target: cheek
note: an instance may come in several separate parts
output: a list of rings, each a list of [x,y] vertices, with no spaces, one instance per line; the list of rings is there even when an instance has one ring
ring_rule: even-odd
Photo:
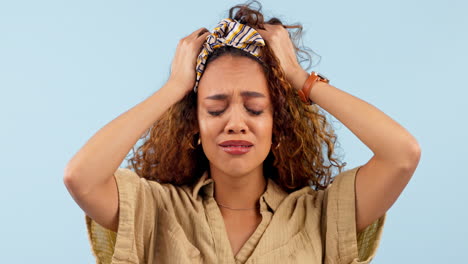
[[[220,131],[222,131],[221,122],[215,120],[211,120],[202,117],[198,122],[199,127],[201,136],[202,136],[202,139],[205,138],[205,141],[215,139],[215,138],[219,132]]]
[[[271,116],[268,116],[266,117],[260,121],[258,121],[255,123],[255,127],[256,125],[258,131],[262,131],[260,133],[264,135],[268,135],[269,134],[271,135],[273,127],[273,120]]]
[[[204,118],[199,118],[198,121],[199,128],[201,133],[203,134],[206,130],[208,126],[207,127],[206,120],[202,119]]]

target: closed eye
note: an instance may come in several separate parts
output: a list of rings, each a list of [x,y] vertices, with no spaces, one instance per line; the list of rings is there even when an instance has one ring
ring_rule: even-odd
[[[246,108],[246,110],[254,115],[258,116],[259,115],[263,113],[263,111],[256,111],[249,109]],[[224,110],[222,111],[208,111],[208,113],[214,116],[219,116],[222,112],[223,114]]]

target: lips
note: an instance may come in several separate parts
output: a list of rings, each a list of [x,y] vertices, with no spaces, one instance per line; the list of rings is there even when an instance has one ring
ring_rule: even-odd
[[[249,152],[253,145],[251,142],[242,140],[231,140],[229,141],[225,141],[219,144],[222,149],[226,152],[230,154],[237,155],[245,154],[245,153]]]
[[[219,145],[223,147],[250,147],[254,145],[251,142],[243,140],[228,140],[230,141],[225,141],[220,143]]]

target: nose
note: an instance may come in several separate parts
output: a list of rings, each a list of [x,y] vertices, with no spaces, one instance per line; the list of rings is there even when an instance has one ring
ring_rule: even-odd
[[[236,134],[240,133],[244,134],[248,132],[248,127],[246,123],[246,112],[244,108],[243,110],[243,106],[232,106],[231,110],[229,114],[228,121],[225,128],[225,132],[229,134]]]

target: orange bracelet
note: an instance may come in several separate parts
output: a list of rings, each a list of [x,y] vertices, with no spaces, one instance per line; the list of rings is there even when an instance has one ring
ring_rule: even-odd
[[[313,71],[312,71],[308,78],[307,79],[302,89],[303,90],[298,91],[301,100],[305,103],[311,105],[315,104],[309,97],[311,90],[313,86],[317,81],[321,81],[329,84],[329,80],[323,76]]]

